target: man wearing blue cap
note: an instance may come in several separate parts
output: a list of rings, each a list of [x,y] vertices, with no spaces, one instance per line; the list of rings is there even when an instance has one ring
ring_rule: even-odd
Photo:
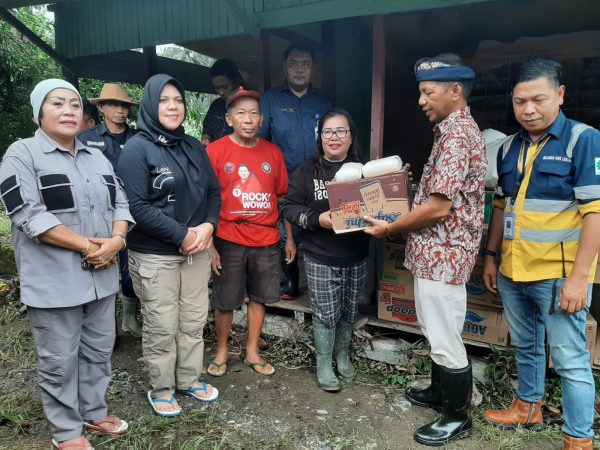
[[[484,210],[484,177],[487,167],[484,139],[470,113],[467,101],[475,74],[471,68],[462,65],[458,56],[447,54],[417,60],[415,71],[420,93],[418,102],[429,120],[435,124],[433,149],[425,166],[411,211],[391,224],[365,217],[373,226],[364,231],[377,237],[390,239],[402,232],[409,232],[405,264],[413,274],[417,316],[420,327],[431,346],[432,376],[431,386],[423,390],[407,389],[406,396],[411,403],[441,411],[441,417],[417,430],[413,438],[423,445],[439,446],[470,433],[472,426],[469,408],[472,394],[472,371],[461,336],[466,312],[466,285],[476,260],[481,239]]]

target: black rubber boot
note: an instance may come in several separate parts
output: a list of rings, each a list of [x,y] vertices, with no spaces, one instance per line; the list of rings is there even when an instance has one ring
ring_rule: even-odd
[[[440,366],[438,365],[432,360],[431,373],[431,382],[430,386],[422,390],[417,390],[413,388],[408,388],[405,392],[405,398],[413,404],[419,406],[433,409],[440,412],[442,411],[442,399],[440,383]]]
[[[473,428],[470,413],[470,406],[472,394],[472,370],[470,362],[467,367],[460,369],[451,369],[440,366],[440,383],[442,395],[442,417],[418,429],[414,435],[414,439],[421,444],[429,446],[442,446],[455,439],[467,437]]]
[[[328,328],[319,320],[313,316],[313,330],[314,334],[317,369],[317,379],[319,386],[326,391],[339,391],[341,387],[340,380],[336,377],[332,367],[332,360],[336,329],[335,327]]]
[[[280,297],[283,300],[293,300],[298,296],[299,278],[298,258],[296,257],[289,265],[285,259],[285,251],[282,251],[281,258],[281,268],[284,275],[284,278],[281,284]]]

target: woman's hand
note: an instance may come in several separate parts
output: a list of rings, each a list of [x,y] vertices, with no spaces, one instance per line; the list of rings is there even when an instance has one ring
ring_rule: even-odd
[[[329,210],[324,212],[319,215],[319,223],[322,228],[329,229],[333,229],[333,225],[331,217],[331,211]]]
[[[214,226],[210,223],[207,222],[202,224],[195,227],[191,227],[189,230],[195,234],[195,238],[191,243],[186,246],[185,239],[182,244],[182,248],[186,255],[199,253],[207,250],[210,246],[212,241],[212,237],[214,230]]]
[[[119,252],[123,247],[123,241],[120,237],[116,236],[111,238],[88,238],[90,244],[90,248],[86,256],[86,260],[94,267],[94,270],[104,269],[117,262],[116,258]]]
[[[218,276],[220,275],[220,271],[222,268],[221,263],[220,256],[217,250],[214,246],[215,245],[211,243],[209,250],[211,254],[211,268],[214,274]]]

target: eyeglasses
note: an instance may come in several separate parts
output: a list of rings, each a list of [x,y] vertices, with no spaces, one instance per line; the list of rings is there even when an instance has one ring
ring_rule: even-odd
[[[324,139],[331,139],[335,134],[339,139],[343,139],[349,134],[347,133],[351,131],[350,129],[344,129],[340,128],[335,130],[331,129],[328,129],[322,130],[321,134]]]

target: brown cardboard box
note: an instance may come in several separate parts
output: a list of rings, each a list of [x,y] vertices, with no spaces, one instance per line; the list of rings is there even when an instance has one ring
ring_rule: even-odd
[[[472,304],[486,307],[503,308],[502,300],[500,296],[492,293],[485,288],[483,281],[483,258],[478,257],[470,278],[466,285],[467,297],[467,301]]]
[[[384,282],[387,275],[394,276],[394,274],[400,271],[406,271],[406,268],[404,264],[405,258],[405,245],[403,244],[392,243],[386,241],[383,245],[383,256],[382,267],[383,271],[382,280]]]
[[[410,210],[409,197],[409,187],[410,183],[407,171],[400,172],[379,177],[367,178],[349,182],[331,182],[327,184],[327,190],[334,231],[340,233],[363,230],[366,226],[363,216],[370,216],[378,219],[385,220],[389,223],[396,221],[401,214],[405,214]]]
[[[405,294],[403,288],[397,285],[392,285],[380,284],[380,288],[378,292],[378,318],[390,321],[402,323],[418,327],[414,300],[402,298]]]
[[[489,308],[480,307],[478,308],[468,305],[462,334],[463,338],[480,342],[503,346],[508,346],[508,325],[504,314],[500,311]]]
[[[406,269],[404,265],[405,255],[405,245],[396,243],[384,242],[383,247],[382,276],[380,281],[387,283],[404,284],[413,283],[412,276]],[[466,285],[467,297],[467,302],[476,307],[482,306],[499,309],[504,308],[500,297],[486,290],[483,284],[482,265],[482,258],[478,258],[470,279]],[[409,298],[414,300],[414,295]]]
[[[508,326],[503,313],[489,308],[476,308],[468,305],[462,335],[465,339],[503,346],[508,346]],[[382,283],[378,292],[378,318],[408,325],[418,326],[414,300],[403,298],[403,296],[410,296],[415,293],[408,292],[399,285]]]
[[[586,347],[590,354],[590,364],[596,364],[596,358],[600,359],[600,352],[596,355],[598,349],[598,345],[600,345],[597,341],[597,323],[593,316],[588,313],[586,319],[586,327],[585,331],[586,339]],[[548,367],[552,369],[553,365],[552,361],[549,351],[548,353]]]

